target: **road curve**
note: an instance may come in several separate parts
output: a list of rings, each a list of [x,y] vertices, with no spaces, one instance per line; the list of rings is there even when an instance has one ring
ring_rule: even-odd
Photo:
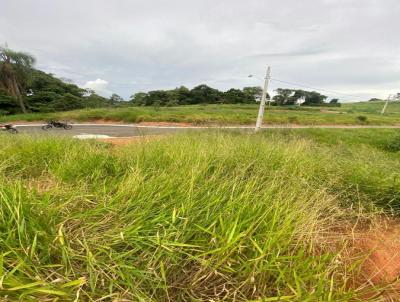
[[[158,126],[134,124],[103,124],[79,123],[73,124],[72,130],[56,129],[45,131],[41,129],[42,124],[37,124],[23,124],[15,125],[18,129],[20,133],[43,135],[44,133],[52,135],[74,136],[87,135],[100,135],[112,137],[130,137],[150,135],[159,135],[190,130],[209,129],[235,129],[251,131],[255,126],[178,126],[174,125]],[[384,128],[400,129],[400,126],[385,126],[351,125],[348,126],[344,125],[267,125],[262,128],[263,130],[272,129],[306,129],[310,128],[325,129],[386,129]]]

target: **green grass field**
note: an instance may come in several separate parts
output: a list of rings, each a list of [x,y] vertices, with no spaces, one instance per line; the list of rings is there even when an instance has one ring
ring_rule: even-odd
[[[58,113],[17,115],[0,117],[0,122],[33,121],[56,119],[80,121],[88,121],[103,120],[132,123],[145,122],[167,122],[200,124],[229,125],[247,125],[254,124],[258,110],[258,104],[251,105],[197,105],[173,107],[132,107],[92,109]],[[383,102],[367,102],[359,103],[344,104],[340,107],[271,107],[267,107],[264,120],[266,124],[328,125],[400,125],[400,102],[392,103],[388,106],[387,114],[381,116],[380,112],[383,106]],[[360,116],[364,116],[366,120],[360,119]]]
[[[201,132],[181,134],[120,147],[93,141],[76,141],[72,139],[38,138],[1,134],[0,157],[0,296],[7,301],[315,301],[365,301],[362,296],[367,291],[379,291],[363,284],[356,287],[348,285],[358,270],[357,259],[350,263],[343,261],[346,240],[330,240],[340,226],[355,227],[361,220],[366,227],[384,214],[395,215],[400,208],[400,138],[397,130],[364,129],[360,130],[278,130],[255,134],[245,134],[238,132]]]

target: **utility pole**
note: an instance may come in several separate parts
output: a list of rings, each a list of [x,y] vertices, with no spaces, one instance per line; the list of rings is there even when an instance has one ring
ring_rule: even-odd
[[[271,77],[271,68],[272,67],[268,66],[266,75],[265,80],[264,87],[261,100],[256,124],[255,131],[257,132],[261,128],[263,121],[264,112],[265,108],[266,98],[269,84]]]
[[[303,96],[297,100],[299,108],[306,100],[304,96]]]
[[[392,97],[392,95],[389,95],[387,99],[386,100],[385,104],[381,112],[382,116],[384,114],[387,108],[389,101]]]

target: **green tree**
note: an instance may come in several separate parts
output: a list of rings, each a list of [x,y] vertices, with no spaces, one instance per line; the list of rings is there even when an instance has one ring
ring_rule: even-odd
[[[90,88],[86,88],[83,90],[85,90],[84,94],[86,95],[84,96],[90,96],[94,94],[95,94],[95,90]]]
[[[277,96],[276,94],[273,98],[274,102],[278,105],[286,105],[291,102],[291,96],[293,96],[293,91],[292,89],[288,89],[278,88],[277,90],[276,88]]]
[[[25,101],[27,82],[35,60],[32,56],[26,53],[22,52],[17,52],[10,49],[4,47],[0,47],[0,87],[4,89],[8,94],[14,97],[17,101],[20,107],[22,112],[26,113],[27,111]]]
[[[39,70],[32,69],[31,76],[27,85],[27,90],[30,92],[26,99],[28,108],[32,111],[39,112],[47,112],[68,110],[68,108],[85,108],[84,95],[86,95],[87,91],[73,84],[67,83],[55,77],[51,74],[48,74]],[[64,106],[60,105],[60,100],[68,101],[71,98],[63,98],[67,95],[71,95],[75,97],[73,102]],[[77,98],[81,104],[80,106],[76,106]],[[70,104],[75,103],[75,106]]]
[[[40,91],[36,91],[26,98],[28,99],[29,109],[34,112],[45,112],[54,111],[54,107],[52,104],[62,98],[63,94],[60,94],[56,92],[49,90],[38,90]]]
[[[310,91],[312,92],[307,92],[305,105],[312,105],[310,106],[316,105],[320,105],[324,103],[324,102],[327,98],[327,96],[321,94],[315,91]]]
[[[226,103],[236,104],[237,103],[248,103],[252,101],[252,97],[245,93],[241,90],[232,88],[233,89],[230,89],[223,94],[223,102]]]
[[[13,114],[18,112],[19,111],[19,107],[14,98],[7,94],[5,90],[0,89],[0,115]]]
[[[85,108],[92,108],[107,107],[112,106],[112,104],[109,100],[94,93],[93,93],[88,96],[84,97],[84,101],[83,103]]]
[[[110,98],[111,99],[109,99],[112,105],[116,105],[124,101],[124,99],[120,96],[117,94],[113,93]]]
[[[69,93],[67,93],[63,95],[63,96],[52,103],[50,108],[54,111],[66,111],[70,110],[81,109],[85,107],[83,100],[79,97]]]
[[[338,98],[332,98],[329,102],[330,106],[339,107],[341,107],[341,103],[340,103]]]
[[[297,104],[298,100],[302,98],[305,98],[306,101],[307,99],[308,92],[303,90],[292,90],[293,94],[289,97],[287,103],[286,101],[286,105],[293,105]]]
[[[304,105],[314,106],[323,104],[327,97],[327,96],[321,94],[315,91],[309,91],[281,88],[276,89],[277,95],[275,95],[273,99],[277,105],[291,105],[295,104],[297,100],[304,97],[305,99]]]
[[[261,100],[262,96],[263,90],[261,87],[257,86],[253,87],[244,87],[243,90],[247,97],[247,99],[251,100],[252,102],[255,101]],[[270,99],[270,97],[268,93],[267,94],[267,99]]]
[[[186,87],[185,86],[181,86],[170,91],[170,103],[176,103],[176,101],[179,105],[183,105],[188,104],[191,102],[191,94],[190,90]]]
[[[191,104],[211,104],[220,103],[222,100],[223,93],[216,89],[210,87],[204,84],[194,87],[190,92],[191,96],[190,100]]]
[[[40,112],[46,112],[61,111],[85,108],[90,108],[107,107],[112,105],[111,101],[96,94],[93,90],[87,89],[83,89],[69,82],[64,81],[42,71],[33,69],[31,75],[27,88],[29,94],[27,97],[27,105],[31,111]]]
[[[130,100],[129,102],[136,106],[142,106],[146,105],[146,101],[145,98],[147,97],[147,93],[141,92],[139,92],[132,95]]]
[[[152,105],[159,106],[164,106],[169,102],[170,98],[170,97],[167,91],[163,90],[154,90],[156,91],[152,91],[148,92],[146,99],[145,99],[147,107],[148,106],[154,106]]]

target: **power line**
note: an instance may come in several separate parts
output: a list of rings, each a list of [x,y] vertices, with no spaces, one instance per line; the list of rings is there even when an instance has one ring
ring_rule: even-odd
[[[300,87],[316,90],[325,92],[332,93],[337,95],[341,95],[354,98],[354,97],[359,99],[360,101],[364,101],[365,99],[366,98],[358,95],[356,95],[348,94],[332,90],[329,90],[320,88],[316,88],[308,85],[297,83],[286,81],[274,78],[273,78],[270,80],[283,83]]]

